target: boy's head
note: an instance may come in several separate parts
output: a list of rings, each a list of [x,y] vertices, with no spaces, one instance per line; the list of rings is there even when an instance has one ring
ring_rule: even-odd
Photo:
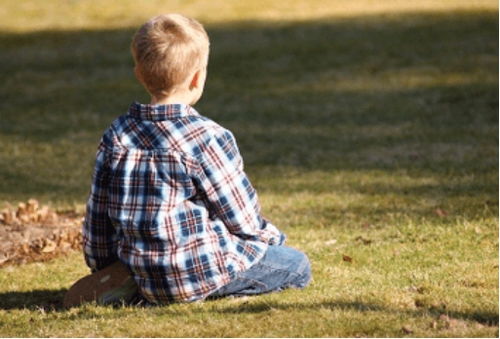
[[[144,24],[134,35],[131,48],[135,63],[135,74],[140,81],[154,98],[165,98],[178,91],[190,90],[199,91],[194,101],[198,100],[203,89],[208,61],[209,45],[208,35],[201,24],[196,20],[177,14],[165,14],[154,17]]]

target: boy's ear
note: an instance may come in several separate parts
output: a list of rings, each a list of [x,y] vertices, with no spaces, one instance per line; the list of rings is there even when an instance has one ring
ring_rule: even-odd
[[[192,78],[190,82],[189,89],[192,90],[194,88],[198,88],[199,86],[200,75],[201,71],[199,70],[197,71],[196,71]]]

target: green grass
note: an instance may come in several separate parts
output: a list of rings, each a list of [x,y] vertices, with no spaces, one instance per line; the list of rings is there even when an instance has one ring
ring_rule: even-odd
[[[33,1],[7,1],[0,14],[0,206],[34,197],[57,208],[83,208],[88,191],[96,146],[104,128],[135,99],[146,101],[148,97],[134,80],[128,46],[135,28],[150,15],[167,10],[194,15],[206,23],[212,47],[206,92],[196,109],[234,131],[245,160],[246,169],[260,195],[264,214],[289,235],[289,244],[307,252],[313,264],[314,282],[305,291],[291,291],[245,299],[230,299],[152,308],[116,308],[91,305],[64,311],[57,306],[68,287],[87,270],[79,253],[48,262],[0,269],[0,336],[187,336],[191,337],[240,336],[363,336],[498,337],[498,3],[491,1],[427,1],[415,2],[331,1],[292,1],[284,8],[280,2],[187,2],[152,1],[141,7],[130,1],[110,1],[98,8],[95,1],[49,1],[40,3]],[[353,263],[342,261],[342,254],[353,258]],[[438,317],[448,315],[450,322]]]

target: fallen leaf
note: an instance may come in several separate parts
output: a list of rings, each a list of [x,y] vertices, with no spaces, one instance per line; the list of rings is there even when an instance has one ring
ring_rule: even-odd
[[[347,255],[342,255],[343,261],[345,261],[351,263],[353,261],[352,257],[351,257]]]
[[[19,213],[18,218],[22,223],[26,223],[30,222],[30,217],[26,214],[20,214]]]
[[[467,327],[467,323],[465,321],[457,319],[452,319],[454,318],[450,319],[450,328],[465,328]]]
[[[407,326],[405,326],[407,325],[403,326],[401,330],[406,334],[412,334],[413,332],[413,330]]]
[[[22,203],[19,203],[16,216],[18,217],[22,215],[26,214],[27,210],[26,212],[26,204],[21,202]]]
[[[448,316],[444,314],[441,314],[438,318],[438,320],[444,323],[443,325],[447,328],[453,328],[462,327],[466,327],[467,325],[465,322],[460,320],[451,318]]]
[[[439,321],[448,322],[449,322],[450,318],[446,315],[445,314],[441,314],[438,318]]]
[[[477,321],[474,325],[474,327],[478,328],[479,329],[486,327],[482,324],[478,322]]]
[[[373,242],[372,241],[372,240],[364,238],[363,236],[359,236],[355,238],[356,241],[360,241],[364,244],[367,245]]]
[[[39,204],[37,200],[35,199],[29,199],[27,203],[27,208],[28,212],[33,213],[38,209]]]
[[[21,248],[23,252],[23,253],[28,254],[30,252],[30,248],[28,244],[27,243],[23,243],[21,246]]]
[[[57,217],[54,212],[53,214],[52,212],[48,214],[46,219],[44,220],[44,224],[53,224],[57,222]]]
[[[37,221],[41,222],[41,221],[45,220],[49,211],[47,206],[43,206],[42,208],[37,211]]]
[[[437,311],[445,312],[443,311],[446,310],[447,306],[445,303],[433,303],[429,306],[433,309]]]
[[[59,243],[59,247],[63,250],[65,250],[71,248],[72,244],[68,242],[64,241],[62,241]]]
[[[410,292],[417,292],[418,288],[417,287],[412,285],[412,286],[407,287],[407,288],[406,290]]]
[[[440,208],[436,208],[434,212],[436,212],[434,213],[440,217],[444,217],[448,215],[448,212]]]
[[[425,302],[424,301],[420,299],[416,299],[415,302],[415,306],[421,308],[419,307],[423,307],[425,306]]]
[[[7,211],[3,212],[3,217],[4,223],[9,225],[16,223],[17,219],[16,217],[16,213],[13,211],[5,210]]]
[[[43,253],[48,253],[52,252],[56,249],[57,245],[56,243],[50,240],[46,240],[46,244],[44,246],[41,251]]]

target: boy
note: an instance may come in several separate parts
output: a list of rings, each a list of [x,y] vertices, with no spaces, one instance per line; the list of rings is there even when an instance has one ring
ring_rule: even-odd
[[[283,245],[286,236],[261,216],[257,195],[243,170],[243,163],[232,133],[191,108],[202,95],[206,76],[209,48],[208,37],[201,23],[177,14],[155,16],[142,26],[134,36],[131,48],[135,63],[135,75],[151,95],[151,104],[132,103],[127,114],[118,118],[104,134],[98,149],[92,187],[83,228],[84,256],[93,273],[74,285],[68,293],[65,303],[68,307],[90,299],[105,303],[131,299],[138,287],[139,296],[154,304],[202,300],[208,297],[257,294],[280,290],[289,287],[304,288],[311,278],[309,261],[303,253]]]

